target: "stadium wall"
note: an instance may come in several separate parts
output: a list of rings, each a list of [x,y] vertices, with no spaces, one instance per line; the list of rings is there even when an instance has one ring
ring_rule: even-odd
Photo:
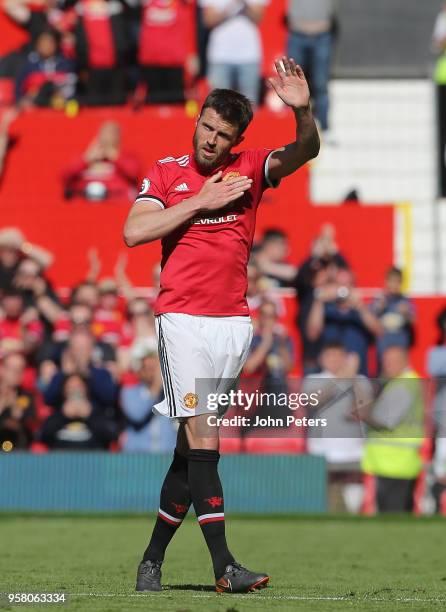
[[[54,251],[55,263],[48,274],[57,286],[70,286],[82,279],[87,269],[86,252],[92,246],[97,246],[103,265],[102,274],[111,275],[119,252],[124,250],[129,252],[128,274],[133,283],[140,286],[150,285],[152,265],[159,260],[160,248],[158,243],[127,251],[122,239],[122,227],[131,203],[119,201],[92,203],[79,198],[68,201],[63,199],[62,170],[71,159],[82,154],[91,142],[100,124],[107,119],[116,119],[123,127],[124,147],[140,155],[143,169],[167,155],[180,156],[190,151],[195,118],[188,115],[183,108],[146,108],[136,113],[127,108],[117,109],[89,109],[72,118],[52,111],[42,110],[23,114],[16,122],[13,129],[14,145],[8,157],[0,191],[0,226],[19,226],[30,240]],[[392,205],[365,207],[354,205],[313,207],[309,198],[308,168],[304,168],[295,175],[284,180],[278,190],[267,190],[258,214],[257,236],[267,227],[278,227],[287,231],[291,244],[290,260],[299,262],[308,256],[312,242],[323,224],[329,222],[336,226],[338,243],[356,272],[359,286],[380,287],[385,269],[393,263],[394,210]],[[242,147],[278,147],[291,140],[295,129],[292,113],[274,114],[266,110],[259,110]]]
[[[159,487],[171,460],[171,455],[116,454],[104,453],[60,453],[41,455],[15,453],[0,456],[0,511],[133,512],[150,512],[159,510]],[[327,510],[326,489],[326,468],[324,459],[305,455],[294,456],[280,455],[236,455],[223,457],[220,464],[222,478],[225,484],[225,506],[228,511],[246,513],[321,513]]]

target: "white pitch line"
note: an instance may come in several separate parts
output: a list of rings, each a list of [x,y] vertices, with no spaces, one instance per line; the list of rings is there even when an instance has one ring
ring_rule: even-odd
[[[302,596],[266,594],[264,591],[258,599],[272,600],[270,599],[296,601],[334,601],[371,602],[390,603],[394,602],[409,603],[446,603],[446,598],[424,598],[396,597],[389,599],[365,596],[361,597],[339,596]],[[87,597],[110,598],[122,598],[135,597],[139,598],[150,597],[160,597],[160,593],[150,593],[146,592],[136,593],[95,593],[65,593],[69,597]],[[202,594],[195,594],[191,596],[194,598],[213,598],[222,597],[218,593],[212,594]],[[245,599],[255,597],[255,594],[232,594],[231,598],[235,597]],[[167,589],[162,592],[169,593],[174,591]]]

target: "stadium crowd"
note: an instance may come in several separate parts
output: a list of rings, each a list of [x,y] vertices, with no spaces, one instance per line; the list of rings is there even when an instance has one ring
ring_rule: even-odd
[[[437,509],[446,513],[446,384],[446,308],[438,315],[439,342],[427,355],[428,373],[437,382],[432,423],[426,425],[425,395],[420,379],[410,365],[409,350],[415,340],[416,311],[409,297],[403,294],[401,269],[389,268],[380,293],[365,296],[355,285],[355,274],[337,245],[334,227],[323,226],[304,262],[289,262],[287,234],[273,227],[265,232],[249,263],[247,295],[256,330],[240,384],[243,389],[259,388],[266,393],[319,392],[319,406],[302,410],[308,417],[329,416],[326,431],[311,426],[301,429],[292,449],[325,456],[328,462],[332,509],[359,510],[363,473],[376,473],[379,510],[412,510],[415,484],[423,470],[420,453],[425,438],[436,441],[432,464],[433,492]],[[175,425],[151,411],[163,395],[152,308],[159,282],[159,265],[153,270],[153,289],[139,292],[125,275],[125,257],[118,257],[114,278],[100,278],[100,259],[95,251],[90,252],[85,278],[63,295],[53,287],[46,273],[53,256],[43,248],[29,243],[17,228],[0,229],[0,445],[3,450],[106,450],[126,452],[168,452],[175,446]],[[0,59],[0,83],[14,82],[14,108],[3,113],[0,124],[0,174],[9,143],[9,127],[17,113],[35,106],[59,109],[101,105],[179,103],[196,98],[199,79],[206,75],[210,86],[238,88],[256,104],[263,102],[261,24],[268,0],[4,0],[3,11],[30,36],[23,46]],[[141,170],[139,158],[121,148],[120,125],[109,121],[103,124],[86,151],[68,161],[62,176],[66,199],[80,195],[94,201],[112,196],[131,201]],[[289,0],[287,16],[288,54],[301,56],[304,69],[310,73],[317,118],[323,131],[329,130],[327,82],[336,30],[334,3],[330,0]],[[290,430],[264,427],[259,433],[242,426],[221,441],[230,448],[232,439],[240,442],[238,449],[248,450],[255,436],[287,438]],[[373,455],[377,431],[410,442],[402,459]],[[291,289],[298,303],[295,331],[285,324],[286,308],[282,295]],[[272,413],[269,406],[257,405],[257,414],[267,419]],[[287,417],[291,410],[283,406],[272,414]]]
[[[374,460],[368,449],[372,430],[412,439],[417,452],[403,461],[409,472],[397,472],[379,480],[378,497],[381,509],[411,510],[415,483],[423,468],[419,452],[426,435],[423,384],[410,366],[409,349],[414,340],[415,311],[411,301],[401,290],[402,272],[396,268],[389,269],[381,292],[367,300],[354,285],[354,273],[337,246],[334,227],[325,225],[315,239],[309,257],[298,266],[289,263],[287,235],[274,228],[266,230],[249,263],[247,295],[255,328],[251,349],[240,383],[241,389],[281,395],[299,391],[321,393],[317,407],[299,408],[295,415],[328,418],[325,431],[311,425],[292,432],[290,427],[268,427],[267,417],[286,417],[294,412],[288,406],[274,407],[258,402],[253,410],[267,424],[261,427],[232,427],[223,442],[230,449],[234,440],[240,443],[271,438],[290,440],[295,451],[324,455],[328,462],[334,508],[357,510],[357,490],[361,485],[361,465]],[[100,278],[101,262],[95,250],[89,251],[85,277],[63,297],[52,286],[44,271],[52,264],[52,253],[28,242],[16,227],[0,230],[0,444],[4,450],[106,450],[129,452],[166,452],[174,446],[176,431],[172,422],[153,413],[151,408],[163,397],[152,306],[158,290],[159,265],[153,271],[153,288],[142,292],[133,287],[125,274],[126,260],[122,254],[116,263],[114,278]],[[438,508],[445,486],[443,433],[445,425],[444,397],[446,308],[439,316],[440,343],[428,353],[428,372],[438,380],[432,435],[437,435],[434,469]],[[283,294],[294,289],[299,305],[296,328],[300,342],[296,345],[294,332],[286,323],[286,309]],[[243,414],[244,405],[231,410],[227,416]],[[302,377],[289,376],[301,370]]]
[[[143,104],[174,104],[197,98],[202,77],[206,77],[210,87],[231,87],[242,92],[256,105],[266,97],[262,71],[263,47],[260,25],[270,0],[4,0],[3,11],[11,21],[28,34],[28,41],[0,58],[0,88],[6,89],[11,82],[12,97],[19,108],[48,107],[74,112],[77,105],[99,106],[130,104],[136,109]],[[328,86],[335,29],[335,0],[289,0],[285,17],[288,30],[288,53],[302,58],[302,64],[311,81],[317,118],[323,131],[328,131]]]

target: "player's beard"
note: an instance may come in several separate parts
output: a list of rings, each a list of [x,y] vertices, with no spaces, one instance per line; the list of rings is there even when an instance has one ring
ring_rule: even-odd
[[[193,141],[194,155],[195,161],[203,173],[209,174],[223,163],[229,154],[230,150],[222,152],[219,154],[217,150],[215,150],[216,154],[212,159],[207,159],[200,154],[200,150],[203,146],[199,145],[196,132],[194,132]]]

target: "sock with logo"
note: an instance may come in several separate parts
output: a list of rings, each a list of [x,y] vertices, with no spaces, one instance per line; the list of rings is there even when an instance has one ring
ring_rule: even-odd
[[[212,559],[215,577],[219,579],[225,572],[226,566],[234,561],[233,557],[228,548],[225,535],[224,508],[224,503],[222,487],[218,472],[219,453],[213,450],[191,449],[188,456],[188,466],[189,486],[192,502]]]
[[[163,561],[166,549],[177,529],[181,524],[188,511],[191,501],[188,482],[188,460],[175,450],[172,463],[166,475],[161,491],[159,512],[149,545],[144,553],[143,560]]]

